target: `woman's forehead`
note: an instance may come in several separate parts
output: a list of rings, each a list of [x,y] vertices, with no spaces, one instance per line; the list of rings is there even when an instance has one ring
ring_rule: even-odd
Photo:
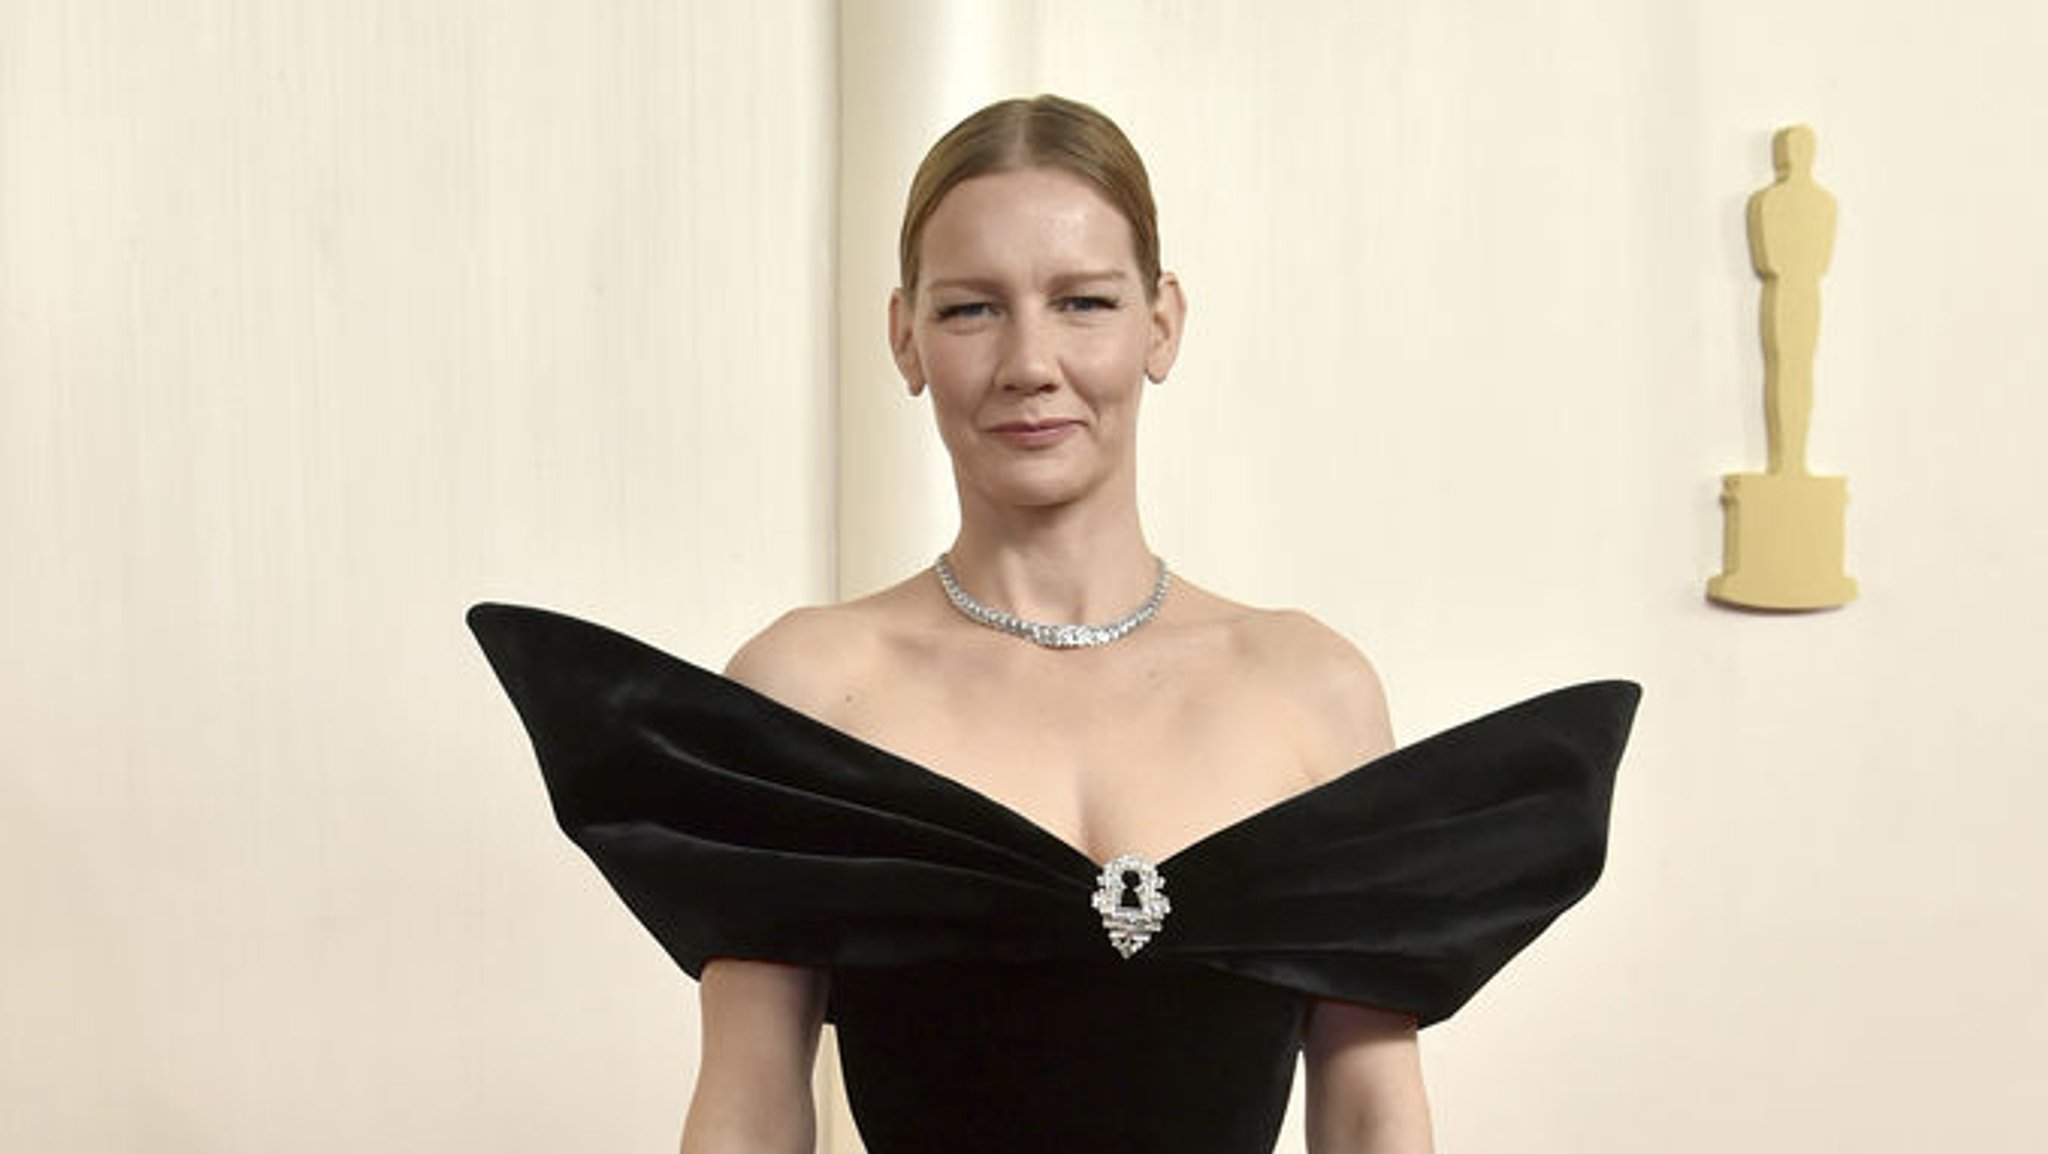
[[[926,279],[945,279],[954,266],[997,264],[1053,265],[1063,275],[1128,272],[1136,263],[1132,230],[1117,208],[1087,180],[1058,169],[1027,168],[980,176],[963,182],[948,192],[926,223],[921,245]]]

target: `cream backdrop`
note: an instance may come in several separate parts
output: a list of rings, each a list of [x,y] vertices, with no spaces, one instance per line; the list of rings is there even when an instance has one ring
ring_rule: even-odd
[[[1603,887],[1424,1047],[1446,1151],[2032,1150],[2048,939],[2039,691],[2048,534],[2034,509],[2048,362],[2036,275],[2047,263],[2048,20],[2033,3],[1317,3],[759,4],[0,2],[0,1149],[25,1151],[658,1150],[672,1146],[694,1055],[693,994],[554,831],[520,734],[458,623],[471,599],[525,599],[592,615],[714,664],[781,606],[857,590],[928,559],[947,532],[937,457],[882,358],[880,322],[902,158],[986,95],[1058,88],[1111,109],[1146,149],[1194,314],[1180,369],[1148,402],[1146,506],[1156,545],[1187,573],[1252,601],[1309,606],[1374,654],[1409,738],[1565,679],[1626,673],[1648,685]],[[1763,462],[1754,281],[1745,264],[1742,201],[1769,178],[1769,130],[1802,119],[1819,130],[1818,176],[1843,205],[1819,354],[1814,464],[1851,479],[1849,559],[1863,598],[1838,614],[1773,618],[1709,608],[1700,593],[1719,563],[1718,474]]]

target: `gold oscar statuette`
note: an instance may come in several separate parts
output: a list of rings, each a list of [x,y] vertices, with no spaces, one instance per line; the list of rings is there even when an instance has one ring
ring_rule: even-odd
[[[1708,581],[1708,597],[1730,605],[1769,610],[1810,610],[1839,607],[1856,598],[1858,584],[1843,572],[1847,479],[1809,473],[1806,452],[1813,398],[1814,359],[1820,323],[1820,281],[1830,262],[1838,213],[1833,196],[1813,181],[1815,133],[1804,125],[1783,128],[1772,138],[1776,182],[1753,195],[1748,204],[1748,233],[1753,264],[1763,283],[1760,310],[1768,452],[1766,472],[1725,474],[1721,498],[1725,511],[1724,572]]]

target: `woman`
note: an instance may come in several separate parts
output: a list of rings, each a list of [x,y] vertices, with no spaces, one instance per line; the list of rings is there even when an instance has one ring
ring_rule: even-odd
[[[1270,1150],[1298,1050],[1305,1058],[1311,1151],[1426,1152],[1432,1141],[1415,1040],[1418,1021],[1443,1017],[1597,875],[1611,772],[1634,694],[1614,685],[1561,694],[1402,752],[1447,768],[1396,774],[1383,695],[1370,663],[1305,614],[1249,609],[1171,575],[1145,540],[1136,503],[1136,425],[1143,392],[1173,368],[1186,311],[1180,284],[1160,267],[1154,207],[1142,162],[1117,127],[1092,108],[1050,96],[985,107],[940,139],[915,177],[901,235],[901,285],[889,300],[889,343],[911,396],[927,396],[955,473],[961,526],[935,566],[858,602],[791,612],[741,649],[722,684],[584,626],[483,616],[477,627],[535,735],[563,820],[701,985],[702,1060],[682,1142],[687,1154],[813,1149],[810,1079],[822,1020],[838,1021],[849,1090],[871,1154],[916,1150]],[[657,721],[590,720],[595,702],[537,682],[569,668],[606,667],[627,698],[663,712]],[[669,766],[691,797],[578,793],[637,757]],[[597,733],[605,746],[654,727],[659,747],[569,767]],[[564,639],[518,648],[518,630]]]

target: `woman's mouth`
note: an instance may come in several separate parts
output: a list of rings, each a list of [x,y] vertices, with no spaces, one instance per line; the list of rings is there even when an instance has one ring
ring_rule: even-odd
[[[1011,421],[991,427],[990,432],[1011,446],[1022,449],[1044,449],[1059,444],[1081,427],[1079,421],[1060,419],[1039,421]]]

